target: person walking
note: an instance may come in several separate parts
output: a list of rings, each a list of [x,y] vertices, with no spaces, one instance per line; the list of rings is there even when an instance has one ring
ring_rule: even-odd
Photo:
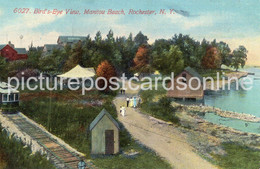
[[[138,106],[142,105],[141,104],[141,100],[142,102],[140,95],[138,97]]]
[[[128,107],[129,107],[129,103],[130,101],[129,97],[126,98],[127,106]]]
[[[129,107],[133,107],[133,98],[132,97],[130,98]]]
[[[135,97],[133,97],[133,107],[136,108],[137,104],[137,98]]]
[[[122,116],[125,117],[126,113],[126,108],[124,107],[122,107]]]

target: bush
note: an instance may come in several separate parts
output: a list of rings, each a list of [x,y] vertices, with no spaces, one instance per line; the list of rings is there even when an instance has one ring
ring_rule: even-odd
[[[141,106],[141,109],[145,112],[149,114],[150,114],[155,117],[166,121],[170,121],[176,124],[179,124],[179,118],[175,116],[175,113],[176,109],[171,105],[171,101],[169,98],[165,97],[163,97],[157,102],[143,102]]]
[[[37,153],[33,155],[30,153],[32,153],[29,147],[24,147],[24,144],[12,137],[13,136],[9,137],[6,132],[3,131],[1,125],[0,128],[0,148],[1,154],[4,154],[4,160],[7,164],[6,168],[11,169],[19,167],[21,169],[35,169],[35,168],[39,169],[43,169],[48,168],[48,169],[52,169],[56,168],[44,157],[46,156],[41,156],[41,154]]]
[[[16,76],[20,81],[22,78],[22,77],[26,80],[31,77],[35,77],[39,75],[39,71],[36,69],[26,69],[22,71],[21,71],[16,74]]]

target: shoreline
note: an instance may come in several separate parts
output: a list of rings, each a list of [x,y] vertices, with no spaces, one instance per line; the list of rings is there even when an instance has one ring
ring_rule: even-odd
[[[253,115],[244,113],[240,113],[236,112],[223,110],[219,108],[217,108],[210,106],[203,106],[191,105],[187,106],[188,105],[181,105],[187,107],[188,110],[197,112],[206,113],[214,113],[219,116],[223,117],[236,119],[241,120],[248,122],[251,122],[260,123],[260,117],[257,117]]]
[[[215,79],[212,87],[212,85],[210,81],[206,82],[206,90],[208,91],[218,91],[223,89],[223,86],[225,89],[225,87],[229,82],[229,81],[225,79],[225,81],[224,83],[221,77],[220,77],[219,81],[219,85]],[[235,78],[239,79],[245,77],[246,77],[251,73],[247,72],[241,72],[237,71],[239,72],[232,72],[225,75],[228,78]],[[232,83],[236,80],[231,80],[231,84]],[[212,89],[213,87],[213,90]]]

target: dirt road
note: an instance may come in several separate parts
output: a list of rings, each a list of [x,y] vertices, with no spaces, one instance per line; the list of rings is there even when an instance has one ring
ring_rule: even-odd
[[[126,108],[126,115],[127,116],[123,117],[119,114],[119,119],[124,125],[134,138],[141,143],[152,149],[156,152],[162,157],[166,159],[174,168],[181,169],[213,169],[218,168],[213,165],[199,156],[199,155],[195,153],[193,147],[190,146],[186,140],[186,136],[177,129],[172,126],[165,124],[160,123],[149,116],[140,113],[138,109],[130,108]],[[117,96],[114,102],[119,113],[120,106],[125,105],[125,96]],[[138,92],[130,91],[126,91],[126,95],[130,93],[132,95]]]

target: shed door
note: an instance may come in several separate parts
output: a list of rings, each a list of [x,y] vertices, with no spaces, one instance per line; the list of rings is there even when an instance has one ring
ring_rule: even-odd
[[[106,152],[104,153],[109,154],[114,154],[114,131],[112,130],[106,130],[105,133],[105,139],[106,149],[105,147]]]

